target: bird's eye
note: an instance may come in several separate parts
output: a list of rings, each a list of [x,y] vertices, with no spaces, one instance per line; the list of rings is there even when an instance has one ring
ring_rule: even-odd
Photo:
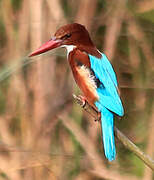
[[[69,38],[70,36],[71,38],[71,34],[69,33],[67,34],[66,34],[61,38],[64,40]]]
[[[70,33],[65,35],[67,38],[71,37],[71,34]]]

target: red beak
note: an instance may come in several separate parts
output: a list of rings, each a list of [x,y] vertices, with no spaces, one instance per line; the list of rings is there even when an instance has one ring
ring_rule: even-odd
[[[58,47],[61,45],[62,40],[57,40],[54,36],[53,38],[45,43],[39,48],[30,54],[29,57],[31,57],[37,55],[38,55],[45,52]]]

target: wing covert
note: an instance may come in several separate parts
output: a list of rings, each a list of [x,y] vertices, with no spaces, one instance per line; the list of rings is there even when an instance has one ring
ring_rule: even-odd
[[[116,75],[112,67],[112,66],[106,56],[102,53],[102,57],[103,58],[99,59],[91,55],[89,55],[90,60],[91,68],[94,72],[96,77],[99,79],[102,84],[103,85],[97,88],[97,92],[99,96],[99,101],[97,101],[95,105],[96,105],[99,110],[100,110],[101,106],[104,106],[111,111],[112,111],[120,116],[123,116],[124,112],[122,104],[117,90],[118,89],[117,78],[116,80]]]

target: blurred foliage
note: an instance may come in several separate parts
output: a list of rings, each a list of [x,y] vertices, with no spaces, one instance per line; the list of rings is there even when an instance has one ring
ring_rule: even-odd
[[[4,23],[2,22],[2,18],[0,21],[0,35],[1,33],[0,40],[0,47],[4,47],[6,44],[6,40],[5,27]]]
[[[150,21],[150,23],[154,23],[154,10],[150,10],[152,11],[148,11],[140,14],[138,16],[145,20]]]
[[[23,0],[11,0],[12,7],[15,12],[19,10],[20,10],[22,3]]]

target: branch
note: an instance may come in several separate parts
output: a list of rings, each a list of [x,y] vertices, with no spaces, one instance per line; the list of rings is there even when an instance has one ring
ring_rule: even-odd
[[[154,160],[142,151],[132,142],[119,130],[118,129],[117,127],[114,127],[115,135],[121,142],[125,147],[131,151],[137,156],[149,167],[153,170],[154,170]],[[73,95],[74,98],[77,103],[78,104],[86,111],[92,115],[95,119],[98,119],[98,111],[96,111],[93,107],[88,104],[88,101],[83,107],[83,103],[80,97],[78,97],[75,95]]]

